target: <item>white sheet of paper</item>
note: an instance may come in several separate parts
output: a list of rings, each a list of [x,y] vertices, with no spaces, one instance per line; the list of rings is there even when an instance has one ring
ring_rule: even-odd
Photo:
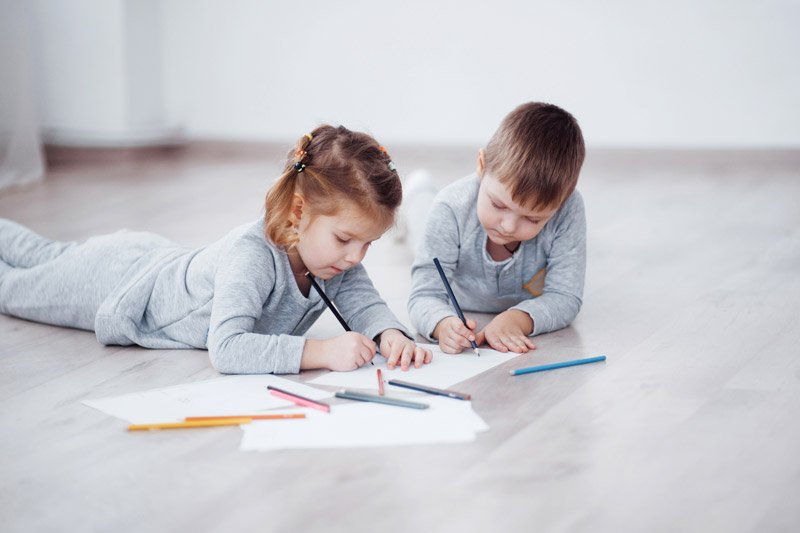
[[[515,353],[505,353],[485,348],[480,348],[480,356],[476,356],[473,352],[467,351],[457,355],[446,354],[439,349],[438,345],[420,344],[420,346],[431,349],[433,354],[432,362],[420,368],[412,368],[404,372],[397,367],[392,370],[387,369],[385,357],[378,356],[374,359],[375,365],[366,365],[356,370],[348,372],[330,372],[307,382],[313,384],[351,388],[372,389],[377,388],[376,369],[381,368],[385,380],[397,379],[438,388],[445,388],[470,378],[519,356]]]
[[[272,385],[317,400],[331,397],[332,393],[272,375],[238,375],[168,387],[111,397],[83,401],[84,404],[134,424],[182,421],[186,416],[217,416],[251,414],[257,414],[271,409],[296,405],[269,393],[265,386]]]
[[[306,412],[307,418],[290,422],[258,421],[242,426],[244,432],[240,450],[265,451],[283,449],[301,449],[388,446],[451,442],[466,442],[474,440],[476,432],[488,430],[488,426],[472,409],[470,402],[432,396],[427,396],[424,402],[430,405],[430,409],[422,410],[402,408],[372,403],[359,403],[334,405],[330,414],[318,412]]]

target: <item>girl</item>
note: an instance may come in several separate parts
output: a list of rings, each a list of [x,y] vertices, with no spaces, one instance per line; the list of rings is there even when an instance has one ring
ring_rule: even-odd
[[[388,155],[370,135],[324,124],[301,138],[296,149],[290,153],[283,173],[266,196],[266,216],[252,224],[237,228],[216,243],[191,251],[154,234],[126,231],[90,238],[84,244],[52,242],[13,222],[0,219],[0,312],[35,321],[95,331],[100,343],[164,349],[189,348],[208,349],[212,364],[221,373],[295,373],[302,369],[353,370],[373,360],[378,342],[390,368],[430,363],[431,351],[418,348],[375,290],[361,263],[369,246],[391,226],[402,195],[400,181]],[[301,337],[325,309],[325,303],[311,287],[307,273],[314,276],[353,330],[328,340],[312,340]]]

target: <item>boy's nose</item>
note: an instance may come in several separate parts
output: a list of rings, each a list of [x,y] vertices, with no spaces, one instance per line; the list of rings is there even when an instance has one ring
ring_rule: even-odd
[[[509,235],[513,233],[516,227],[516,223],[514,219],[510,217],[506,217],[501,220],[501,228],[503,232]]]

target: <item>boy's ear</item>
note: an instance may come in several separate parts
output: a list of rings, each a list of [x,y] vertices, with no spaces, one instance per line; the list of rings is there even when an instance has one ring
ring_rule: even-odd
[[[478,154],[477,163],[477,171],[478,175],[482,178],[484,173],[485,165],[484,154],[484,150],[480,149]]]
[[[290,213],[290,218],[293,225],[295,226],[299,225],[299,223],[302,217],[304,206],[304,199],[302,195],[295,193],[293,197],[291,210]]]

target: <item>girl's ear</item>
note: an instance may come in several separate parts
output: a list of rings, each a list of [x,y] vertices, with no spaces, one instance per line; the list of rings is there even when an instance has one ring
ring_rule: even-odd
[[[302,217],[303,213],[304,205],[304,200],[303,196],[296,192],[293,197],[291,210],[290,213],[290,220],[293,226],[298,226]]]
[[[484,173],[485,165],[484,154],[484,150],[480,149],[478,154],[477,163],[477,170],[478,176],[482,178]]]

